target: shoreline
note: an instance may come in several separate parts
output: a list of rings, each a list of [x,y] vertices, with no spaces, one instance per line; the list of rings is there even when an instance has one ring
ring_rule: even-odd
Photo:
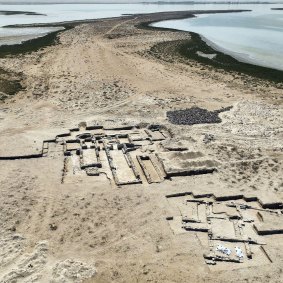
[[[200,34],[199,34],[201,38],[204,42],[211,47],[216,50],[232,57],[238,61],[242,63],[246,63],[252,65],[266,68],[273,69],[271,70],[283,71],[283,69],[279,69],[274,67],[268,66],[266,66],[262,64],[258,61],[259,63],[258,64],[254,63],[252,59],[247,54],[231,51],[219,45],[208,39],[204,36]]]
[[[152,13],[130,14],[126,14],[119,17],[114,17],[98,19],[88,19],[84,20],[70,21],[50,23],[25,24],[7,25],[1,28],[16,28],[49,27],[61,27],[66,29],[48,33],[47,35],[28,40],[20,44],[4,45],[0,45],[0,57],[1,59],[3,50],[5,50],[7,45],[11,49],[15,48],[20,51],[20,45],[29,45],[34,43],[37,47],[38,43],[37,40],[40,38],[48,37],[48,35],[55,34],[56,36],[61,32],[63,32],[71,28],[73,28],[81,24],[89,24],[102,21],[112,20],[119,19],[121,20],[126,19],[130,20],[137,17],[142,18],[160,16],[164,15],[164,18],[154,20],[149,22],[150,24],[153,23],[165,20],[174,20],[190,18],[195,17],[195,14],[203,14],[226,13],[236,13],[247,12],[251,10],[245,10],[239,9],[241,10],[206,10],[184,11],[162,12]],[[166,29],[169,30],[180,31],[173,29]],[[14,54],[13,50],[11,50],[11,54]],[[42,47],[45,46],[43,42]],[[21,52],[17,51],[16,53]],[[143,19],[140,20],[143,21]]]
[[[279,82],[279,87],[283,89],[283,71],[274,68],[266,67],[254,64],[250,62],[243,62],[232,56],[227,52],[227,54],[223,49],[219,50],[215,47],[207,43],[205,39],[203,39],[201,35],[197,33],[170,28],[155,27],[151,25],[158,21],[152,21],[150,22],[144,23],[139,27],[147,29],[152,29],[177,32],[186,32],[192,35],[196,45],[192,46],[191,41],[185,42],[175,50],[178,53],[185,59],[192,59],[199,62],[219,69],[223,69],[229,72],[239,72],[251,76],[255,78],[266,80],[273,83],[278,84]],[[216,53],[217,57],[221,57],[219,61],[212,59],[207,58],[191,53],[193,47],[195,53],[198,51],[206,53]],[[161,43],[162,45],[167,43]],[[181,43],[179,41],[178,45]]]
[[[205,14],[224,13],[246,12],[251,10],[209,10],[199,11],[195,11],[181,11],[135,14],[126,14],[119,17],[114,17],[102,19],[98,19],[71,21],[45,24],[36,24],[14,25],[5,26],[2,28],[8,28],[39,27],[62,27],[64,30],[48,33],[47,35],[38,37],[24,42],[20,44],[8,45],[11,48],[6,48],[6,45],[0,46],[0,58],[2,58],[3,54],[7,54],[10,52],[6,49],[12,49],[15,47],[16,50],[11,52],[12,53],[18,54],[27,50],[32,51],[32,45],[35,44],[35,52],[39,46],[43,47],[52,45],[56,37],[62,32],[81,24],[85,24],[98,22],[102,20],[121,19],[129,19],[136,17],[144,17],[156,15],[166,15],[162,20],[155,20],[145,23],[143,23],[139,26],[147,28],[154,23],[162,21],[183,19],[195,17],[197,15]],[[204,37],[198,34],[201,38],[201,41],[208,46],[214,51],[232,58],[234,60],[228,60],[232,65],[235,59],[239,65],[244,64],[241,68],[236,67],[226,68],[226,70],[236,71],[240,70],[248,75],[256,74],[256,78],[265,79],[269,81],[273,81],[276,83],[282,83],[283,81],[280,77],[283,76],[283,70],[255,64],[247,58],[237,58],[237,55],[233,56],[232,52],[226,50],[220,46],[218,46]],[[151,28],[172,31],[194,33],[189,31],[184,31],[176,29],[160,28],[151,26]],[[261,75],[260,72],[269,73],[270,70],[273,75]],[[244,67],[249,67],[249,72],[244,72]],[[48,37],[45,44],[44,37]],[[203,60],[200,58],[199,62],[203,63]],[[168,13],[170,15],[174,14],[175,15],[167,17]],[[254,66],[254,72],[251,66]],[[24,44],[23,48],[19,47]],[[275,79],[272,78],[275,74]],[[209,61],[205,62],[209,64]],[[208,65],[214,65],[213,63]],[[41,38],[43,42],[41,43]]]
[[[210,46],[203,40],[199,34],[191,32],[189,32],[193,39],[181,42],[176,42],[175,51],[173,46],[172,52],[176,52],[184,59],[191,59],[198,62],[215,68],[219,70],[223,70],[227,72],[233,73],[234,72],[249,76],[255,79],[258,79],[270,82],[271,83],[275,83],[279,88],[283,88],[283,71],[279,70],[252,64],[242,62],[229,55],[215,49]],[[205,54],[210,54],[212,53],[217,55],[216,58],[217,60],[203,57],[196,54],[197,52],[201,52]],[[157,45],[150,50],[155,54],[157,48],[160,53],[160,48],[163,44]],[[192,41],[194,41],[194,46],[192,46]],[[190,53],[192,51],[196,52],[194,54]]]
[[[45,27],[61,27],[65,30],[54,31],[56,32],[51,32],[44,36],[25,41],[20,44],[4,45],[0,45],[0,59],[8,55],[13,55],[21,53],[31,52],[54,44],[57,36],[62,32],[66,31],[75,27],[81,24],[89,24],[102,21],[113,20],[121,20],[125,19],[129,20],[133,19],[137,17],[143,18],[152,17],[156,17],[160,20],[153,20],[152,23],[162,20],[168,20],[183,19],[188,18],[195,17],[194,14],[225,13],[240,12],[251,11],[249,10],[209,10],[205,11],[183,11],[163,12],[153,13],[131,14],[123,15],[119,17],[115,17],[100,19],[83,20],[51,23],[49,24],[44,23],[40,24],[31,24],[9,25],[4,26],[1,28],[12,28]],[[162,17],[164,14],[164,18]]]
[[[175,28],[173,27],[171,28],[182,32],[191,32],[198,33],[203,41],[205,41],[207,45],[208,45],[214,49],[227,55],[229,55],[238,61],[243,63],[247,63],[253,65],[263,67],[280,71],[283,71],[283,66],[277,66],[272,64],[267,61],[262,60],[258,59],[252,59],[253,55],[251,54],[247,54],[243,52],[230,50],[219,43],[215,42],[204,35],[198,32],[191,30],[179,28]],[[166,22],[171,22],[169,21],[163,21],[159,22],[156,22],[157,26],[154,25],[153,27],[167,28],[166,26]],[[165,22],[165,27],[161,25]]]
[[[241,62],[229,55],[217,50],[210,46],[197,34],[190,32],[182,31],[174,29],[152,27],[151,24],[164,20],[191,18],[198,14],[244,12],[248,10],[214,10],[210,11],[183,11],[165,12],[145,14],[133,14],[125,16],[101,19],[85,20],[47,24],[33,24],[6,26],[6,28],[21,27],[62,27],[65,29],[49,33],[46,35],[26,41],[20,44],[8,45],[4,45],[0,46],[0,58],[11,57],[39,51],[41,49],[58,44],[58,36],[61,34],[82,24],[90,24],[99,23],[102,21],[129,20],[138,19],[138,24],[134,26],[137,28],[148,29],[159,31],[172,31],[178,33],[187,33],[192,36],[191,40],[176,42],[176,46],[170,49],[173,55],[186,60],[193,60],[197,62],[214,68],[218,70],[220,69],[226,72],[239,72],[250,76],[254,78],[259,79],[277,84],[277,87],[282,88],[283,76],[283,71],[247,63]],[[19,86],[19,80],[17,79],[14,84],[12,79],[11,81],[9,95],[15,94],[22,89]],[[196,54],[197,50],[204,53],[216,53],[219,60],[205,58]],[[163,45],[172,44],[168,42],[157,43],[150,51],[156,50],[160,53]],[[195,52],[187,52],[187,48],[193,48]],[[1,69],[3,73],[6,70]]]
[[[30,35],[27,31],[27,34],[26,31],[23,31],[24,33],[21,33],[22,31],[20,31],[20,35],[15,34],[9,35],[4,35],[4,36],[0,38],[0,46],[10,46],[23,44],[24,42],[46,36],[47,35],[53,32],[59,31],[63,31],[65,29],[62,27],[40,27],[42,28],[33,28],[36,29],[36,33],[31,33]],[[32,28],[22,28],[25,29],[34,29]],[[38,29],[39,29],[41,30],[39,31]]]

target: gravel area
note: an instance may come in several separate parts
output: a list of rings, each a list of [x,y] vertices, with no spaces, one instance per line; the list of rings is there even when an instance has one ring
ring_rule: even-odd
[[[203,109],[198,107],[193,107],[189,109],[188,109],[172,111],[167,111],[167,116],[169,120],[172,124],[183,125],[205,124],[210,123],[221,123],[221,120],[219,116],[218,117],[219,113],[230,110],[233,107],[228,107],[213,111],[208,111],[207,109]]]

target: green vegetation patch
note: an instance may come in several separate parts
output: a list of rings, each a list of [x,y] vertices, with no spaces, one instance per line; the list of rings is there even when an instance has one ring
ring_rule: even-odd
[[[21,75],[19,74],[14,74],[5,70],[1,69],[0,70],[0,101],[4,102],[3,101],[11,96],[24,89],[21,84]]]
[[[159,43],[153,46],[149,52],[159,59],[166,59],[168,61],[173,62],[172,57],[180,56],[184,59],[192,60],[214,68],[228,72],[235,72],[239,74],[242,74],[273,83],[275,83],[278,88],[283,88],[283,71],[278,70],[266,67],[259,66],[247,63],[241,62],[229,55],[223,53],[214,49],[203,40],[199,34],[190,32],[191,39],[185,40],[180,40],[164,42]],[[166,28],[161,28],[150,26],[154,21],[140,23],[137,27],[143,29],[176,32],[182,32],[178,30]],[[199,55],[208,55],[207,58]],[[217,55],[211,58],[212,54]]]
[[[227,55],[214,49],[201,39],[200,35],[195,33],[191,33],[191,40],[187,40],[179,44],[176,51],[182,56],[186,58],[194,60],[202,63],[208,65],[212,66],[218,69],[222,69],[226,71],[233,71],[252,76],[261,79],[266,80],[277,83],[283,83],[283,71],[278,70],[259,66],[247,63],[241,62],[229,55]],[[199,56],[200,52],[208,55],[213,54],[217,55],[213,58],[207,58],[203,56]]]
[[[277,87],[282,88],[283,86],[283,71],[241,62],[229,55],[227,55],[214,49],[201,39],[200,35],[190,32],[191,35],[191,39],[185,40],[179,40],[159,43],[155,45],[150,49],[149,53],[160,59],[166,59],[167,61],[174,62],[173,58],[177,56],[187,60],[192,60],[200,63],[204,65],[210,66],[216,69],[228,72],[234,72],[270,82],[275,83]]]
[[[62,30],[58,31],[52,32],[42,37],[41,37],[26,41],[21,44],[10,45],[6,45],[0,46],[0,58],[9,57],[27,54],[38,51],[45,47],[54,45],[58,43],[58,35]],[[0,69],[0,102],[2,102],[6,99],[14,95],[18,92],[24,89],[21,84],[22,76],[21,74],[17,74],[7,71],[3,69]],[[64,31],[70,29],[75,26],[71,24],[64,24]]]
[[[57,36],[63,30],[59,30],[59,31],[52,32],[42,37],[40,37],[26,41],[20,44],[10,45],[4,45],[0,46],[0,58],[2,58],[8,56],[12,56],[34,52],[35,52],[45,47],[54,45],[58,43]],[[73,28],[73,26],[71,25],[64,25],[65,30],[63,31]]]

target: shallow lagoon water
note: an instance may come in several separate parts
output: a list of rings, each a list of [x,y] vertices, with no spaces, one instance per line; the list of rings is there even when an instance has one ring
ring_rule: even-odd
[[[27,29],[17,28],[2,28],[7,25],[24,24],[65,22],[68,21],[92,19],[113,17],[117,17],[124,14],[147,13],[169,11],[200,10],[218,10],[249,9],[254,11],[243,13],[219,14],[201,15],[196,18],[182,20],[161,22],[153,25],[160,27],[165,27],[197,32],[218,49],[223,50],[240,60],[247,61],[257,64],[279,69],[283,69],[283,11],[279,11],[271,10],[272,7],[283,7],[282,4],[273,5],[257,4],[203,4],[181,5],[129,4],[62,4],[58,5],[0,5],[0,10],[15,11],[29,11],[47,15],[9,15],[11,16],[0,15],[0,44],[12,44],[19,43],[25,40],[44,35],[49,32],[53,31],[53,28],[46,27],[42,28],[31,28]]]
[[[7,11],[25,11],[37,13],[41,15],[4,15],[0,15],[0,45],[7,44],[15,44],[20,43],[25,40],[41,36],[49,32],[55,31],[53,30],[55,29],[46,27],[40,29],[36,28],[23,29],[19,28],[2,28],[5,26],[23,24],[46,23],[54,23],[81,20],[114,17],[118,17],[125,14],[148,13],[170,11],[195,10],[236,9],[242,9],[237,5],[219,5],[209,4],[205,5],[201,4],[195,5],[171,5],[137,4],[58,4],[54,5],[50,5],[0,5],[0,10]]]
[[[41,14],[46,14],[46,16],[42,15],[31,16],[25,15],[20,15],[0,16],[0,28],[7,25],[41,23],[49,23],[69,21],[91,19],[105,18],[112,17],[117,17],[123,14],[149,13],[169,11],[201,10],[217,10],[248,9],[252,9],[256,6],[266,6],[268,10],[271,6],[276,7],[279,5],[262,5],[240,4],[202,4],[180,5],[175,5],[137,4],[58,4],[54,5],[0,5],[0,10],[15,11],[24,11],[35,12]]]
[[[32,27],[30,28],[9,28],[7,31],[7,28],[0,28],[0,45],[7,45],[20,44],[25,41],[30,40],[36,37],[42,37],[46,35],[51,32],[60,31],[58,30],[62,30],[65,28],[57,27]]]
[[[283,11],[270,10],[269,5],[262,5],[254,8],[252,12],[235,13],[227,14],[216,14],[198,15],[197,18],[172,21],[167,21],[156,23],[152,26],[160,27],[171,28],[199,33],[208,44],[219,50],[229,54],[240,61],[247,62],[276,69],[283,70]],[[283,5],[277,5],[277,7],[283,7]]]

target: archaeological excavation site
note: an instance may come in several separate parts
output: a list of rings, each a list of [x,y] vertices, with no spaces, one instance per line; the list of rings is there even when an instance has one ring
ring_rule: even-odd
[[[122,195],[126,190],[133,189],[138,193],[142,190],[152,190],[159,194],[158,200],[165,203],[167,214],[161,215],[159,220],[169,227],[168,233],[177,238],[183,237],[181,243],[185,245],[197,244],[202,263],[207,266],[210,272],[233,270],[252,267],[271,265],[277,259],[274,255],[274,242],[282,240],[283,228],[283,204],[277,199],[271,198],[266,195],[260,196],[256,193],[241,193],[229,190],[227,186],[220,190],[212,187],[213,181],[219,178],[219,171],[223,166],[222,162],[199,150],[189,148],[184,141],[174,138],[170,127],[159,124],[145,124],[114,126],[104,126],[100,124],[88,124],[82,121],[78,126],[55,135],[53,139],[43,140],[41,149],[28,155],[23,155],[0,156],[0,161],[7,165],[18,161],[24,166],[33,162],[35,166],[49,172],[48,167],[56,168],[57,181],[56,185],[59,191],[61,187],[69,188],[79,183],[81,189],[95,184],[106,189],[110,186],[115,190],[115,194]],[[204,144],[211,142],[211,136],[205,135],[203,140]],[[192,187],[185,184],[195,179],[197,183]],[[51,230],[58,230],[56,225],[50,224]],[[165,194],[173,189],[174,193]],[[201,186],[203,180],[208,183]]]
[[[14,55],[1,57],[2,82],[12,79],[18,93],[9,95],[3,88],[0,92],[0,283],[283,283],[283,136],[282,79],[279,84],[262,78],[262,69],[268,79],[279,72],[258,68],[252,77],[252,68],[242,74],[241,65],[220,52],[213,51],[197,34],[168,29],[153,28],[154,23],[191,17],[191,22],[203,17],[189,11],[131,15],[83,22],[64,23],[65,29],[36,39],[36,50],[30,49],[32,42],[26,43],[23,55],[16,47]],[[217,16],[213,10],[210,17]]]
[[[187,193],[175,194],[166,196],[169,203],[175,211],[174,215],[166,217],[174,234],[187,233],[188,237],[192,237],[192,233],[197,233],[198,240],[205,251],[203,255],[205,263],[213,270],[241,268],[251,266],[258,266],[272,263],[274,259],[271,258],[268,253],[268,239],[263,236],[268,235],[277,235],[283,233],[282,203],[274,203],[266,202],[254,196],[234,195],[224,195],[202,194],[200,195],[189,192]]]
[[[67,132],[62,133],[50,140],[44,140],[40,152],[28,155],[10,156],[0,157],[0,160],[23,160],[38,159],[57,159],[62,161],[62,174],[61,183],[76,182],[76,180],[88,179],[88,181],[95,181],[95,177],[106,182],[110,181],[118,187],[137,184],[145,184],[160,183],[167,179],[174,177],[213,173],[217,168],[217,163],[207,158],[201,152],[191,151],[187,148],[170,143],[171,135],[168,130],[160,125],[149,125],[145,127],[138,126],[125,126],[109,128],[98,125],[88,125],[83,121],[78,127],[71,129]],[[166,143],[163,146],[161,142]],[[87,177],[93,177],[93,179]]]

